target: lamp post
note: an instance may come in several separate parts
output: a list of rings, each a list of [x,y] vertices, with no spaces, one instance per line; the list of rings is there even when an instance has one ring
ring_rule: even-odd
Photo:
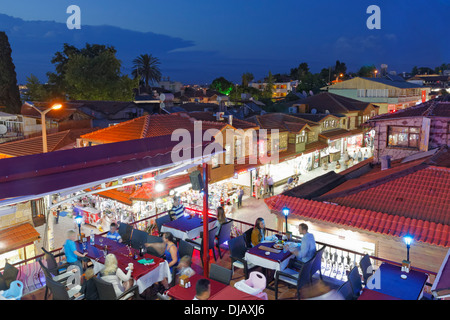
[[[413,240],[413,236],[409,235],[411,234],[406,234],[404,237],[404,242],[406,243],[407,249],[407,260],[405,260],[409,262],[410,260],[409,261],[409,256],[410,246]]]
[[[286,234],[288,231],[288,221],[287,223],[288,216],[290,212],[290,210],[286,205],[284,208],[283,206],[282,212],[285,217],[285,222]]]
[[[81,234],[81,226],[83,219],[83,215],[82,217],[79,213],[75,218],[75,222],[77,223],[79,231],[80,240],[82,239]]]
[[[28,105],[33,108],[40,113],[41,117],[42,134],[43,148],[43,153],[47,153],[48,152],[47,147],[47,139],[46,126],[45,115],[52,110],[57,110],[62,108],[62,105],[58,103],[55,104],[50,108],[44,111],[42,111],[36,107],[33,103],[29,102],[27,102]]]

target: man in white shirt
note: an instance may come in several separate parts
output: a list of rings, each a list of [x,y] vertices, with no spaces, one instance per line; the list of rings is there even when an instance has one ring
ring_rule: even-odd
[[[299,232],[303,235],[302,239],[301,244],[291,251],[296,257],[298,260],[304,263],[308,261],[313,257],[316,252],[316,243],[314,237],[311,233],[308,232],[308,226],[304,223],[303,223],[299,225]]]
[[[267,180],[268,185],[269,189],[269,195],[272,195],[273,197],[274,193],[273,184],[274,184],[272,176],[269,176]]]

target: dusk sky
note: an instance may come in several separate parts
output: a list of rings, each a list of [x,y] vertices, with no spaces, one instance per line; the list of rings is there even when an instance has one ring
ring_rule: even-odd
[[[123,71],[128,74],[131,69],[131,59],[142,53],[151,53],[160,58],[163,75],[187,83],[209,83],[218,76],[224,76],[239,83],[242,72],[252,72],[256,79],[264,77],[270,69],[273,73],[284,73],[304,61],[309,64],[313,72],[318,72],[323,68],[334,64],[336,60],[344,61],[350,71],[357,71],[361,65],[373,64],[378,67],[384,63],[397,72],[410,71],[414,65],[433,67],[450,62],[450,45],[448,39],[448,31],[450,27],[450,0],[391,1],[355,0],[338,1],[318,0],[314,1],[294,0],[235,0],[221,1],[211,0],[131,1],[83,0],[23,0],[19,1],[1,0],[0,13],[27,21],[57,22],[43,25],[27,24],[19,20],[9,21],[8,17],[0,15],[0,30],[6,31],[11,43],[18,79],[21,84],[32,72],[45,82],[45,72],[54,70],[50,62],[54,52],[61,49],[64,41],[81,47],[87,42],[114,45],[123,64]],[[68,30],[65,24],[69,15],[65,10],[74,3],[81,8],[82,30]],[[381,9],[381,30],[369,30],[366,26],[367,6],[377,4]],[[134,31],[130,33],[123,33],[116,29],[93,29],[88,26],[105,26],[105,25]]]

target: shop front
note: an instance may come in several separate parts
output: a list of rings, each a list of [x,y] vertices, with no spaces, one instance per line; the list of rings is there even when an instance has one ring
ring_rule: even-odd
[[[363,133],[347,137],[347,151],[349,155],[353,157],[363,145]]]

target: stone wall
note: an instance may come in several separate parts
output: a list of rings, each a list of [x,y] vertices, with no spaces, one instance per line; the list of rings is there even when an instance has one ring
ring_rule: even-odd
[[[27,203],[18,204],[16,205],[16,209],[15,213],[8,214],[6,215],[0,216],[0,230],[5,229],[22,224],[28,222],[32,224],[33,225],[30,202],[25,202]]]

